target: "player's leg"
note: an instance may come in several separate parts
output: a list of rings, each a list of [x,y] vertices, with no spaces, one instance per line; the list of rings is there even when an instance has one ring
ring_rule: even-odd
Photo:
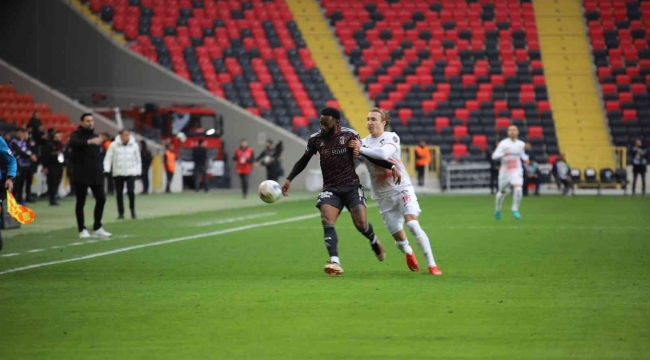
[[[412,188],[408,188],[406,192],[402,192],[403,215],[407,226],[410,231],[417,240],[418,246],[425,257],[427,262],[427,266],[430,274],[437,275],[442,275],[442,272],[439,270],[435,261],[428,236],[421,227],[418,218],[421,212],[421,209],[417,200],[417,198]]]
[[[343,206],[340,198],[331,191],[324,190],[319,195],[317,205],[321,213],[321,221],[324,233],[324,243],[329,255],[330,260],[325,266],[324,271],[330,275],[341,275],[343,270],[340,264],[341,263],[338,252],[338,237],[336,232],[335,225],[337,219]]]
[[[378,237],[375,235],[373,227],[367,220],[366,205],[364,192],[362,187],[358,187],[341,193],[341,196],[344,201],[346,206],[350,212],[355,227],[361,234],[369,240],[372,249],[379,261],[383,261],[385,258],[385,251]]]
[[[523,173],[514,173],[511,178],[510,181],[513,188],[513,200],[511,209],[514,217],[517,219],[521,219],[521,215],[519,209],[523,196]]]
[[[402,203],[400,198],[396,195],[377,200],[383,222],[394,238],[396,247],[405,255],[407,266],[411,271],[418,271],[419,267],[417,260],[411,247],[408,241],[407,236],[403,228],[404,221],[402,211]]]
[[[495,198],[495,217],[498,221],[501,216],[501,210],[503,201],[505,198],[510,187],[510,185],[507,178],[507,174],[504,172],[500,172],[499,176],[498,187],[497,192]]]

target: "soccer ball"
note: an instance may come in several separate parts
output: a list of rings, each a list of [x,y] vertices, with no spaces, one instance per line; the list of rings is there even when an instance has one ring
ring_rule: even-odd
[[[280,185],[276,182],[272,180],[266,180],[261,183],[258,190],[261,200],[267,203],[273,203],[277,201],[282,198],[282,190]]]

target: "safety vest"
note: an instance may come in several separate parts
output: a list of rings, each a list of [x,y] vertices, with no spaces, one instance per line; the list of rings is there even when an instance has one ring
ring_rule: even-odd
[[[431,156],[430,151],[428,147],[423,147],[419,146],[415,148],[416,158],[416,166],[427,166],[431,161]]]
[[[236,168],[237,173],[240,174],[247,175],[251,173],[252,169],[252,165],[253,149],[250,147],[244,148],[246,149],[237,148],[235,152]]]
[[[166,150],[165,153],[166,162],[165,166],[167,171],[171,172],[175,172],[176,159],[176,155],[173,151],[169,150]]]

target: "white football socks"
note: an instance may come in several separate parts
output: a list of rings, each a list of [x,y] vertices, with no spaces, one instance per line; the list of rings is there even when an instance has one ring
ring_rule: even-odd
[[[496,192],[496,210],[499,211],[501,210],[503,201],[507,195],[508,194],[500,190]]]
[[[411,247],[408,241],[408,239],[406,239],[402,241],[395,241],[395,244],[398,249],[402,252],[408,255],[411,255],[413,252]]]
[[[340,260],[338,256],[331,256],[330,258],[330,262],[339,264],[340,266]]]
[[[426,233],[422,229],[420,225],[418,220],[410,220],[406,224],[411,232],[416,238],[420,249],[425,256],[429,267],[436,266],[431,247],[429,239]]]
[[[523,194],[523,189],[520,187],[516,187],[513,192],[513,196],[512,211],[518,211],[519,209],[520,204],[522,200]]]

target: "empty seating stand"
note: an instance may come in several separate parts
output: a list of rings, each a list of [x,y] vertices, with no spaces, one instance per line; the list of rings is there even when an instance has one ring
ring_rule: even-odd
[[[404,143],[413,144],[423,140],[429,144],[440,146],[443,159],[466,161],[484,161],[487,155],[482,152],[493,147],[498,139],[505,137],[506,128],[511,124],[519,125],[522,141],[534,140],[532,151],[540,162],[546,162],[548,155],[559,153],[552,114],[548,98],[532,4],[530,0],[467,1],[461,0],[368,1],[322,0],[321,4],[354,68],[359,79],[376,105],[391,111],[400,120],[394,121],[393,130],[399,133]]]
[[[117,31],[124,33],[127,40],[131,41],[130,48],[184,78],[233,103],[286,129],[307,137],[318,128],[318,109],[328,106],[339,107],[315,64],[285,2],[281,0],[222,1],[206,0],[85,0],[90,8]]]
[[[35,103],[33,97],[29,94],[18,94],[13,85],[4,85],[0,84],[0,121],[9,124],[13,124],[17,127],[25,127],[36,110],[46,130],[53,128],[62,131],[65,138],[78,127],[71,123],[67,115],[63,114],[53,114],[50,108],[47,104],[39,104]]]
[[[644,139],[646,143],[650,143],[650,100],[648,94],[650,90],[650,1],[622,0],[584,0],[584,11],[598,78],[602,87],[602,93],[612,138],[614,145],[628,147],[635,138]]]

